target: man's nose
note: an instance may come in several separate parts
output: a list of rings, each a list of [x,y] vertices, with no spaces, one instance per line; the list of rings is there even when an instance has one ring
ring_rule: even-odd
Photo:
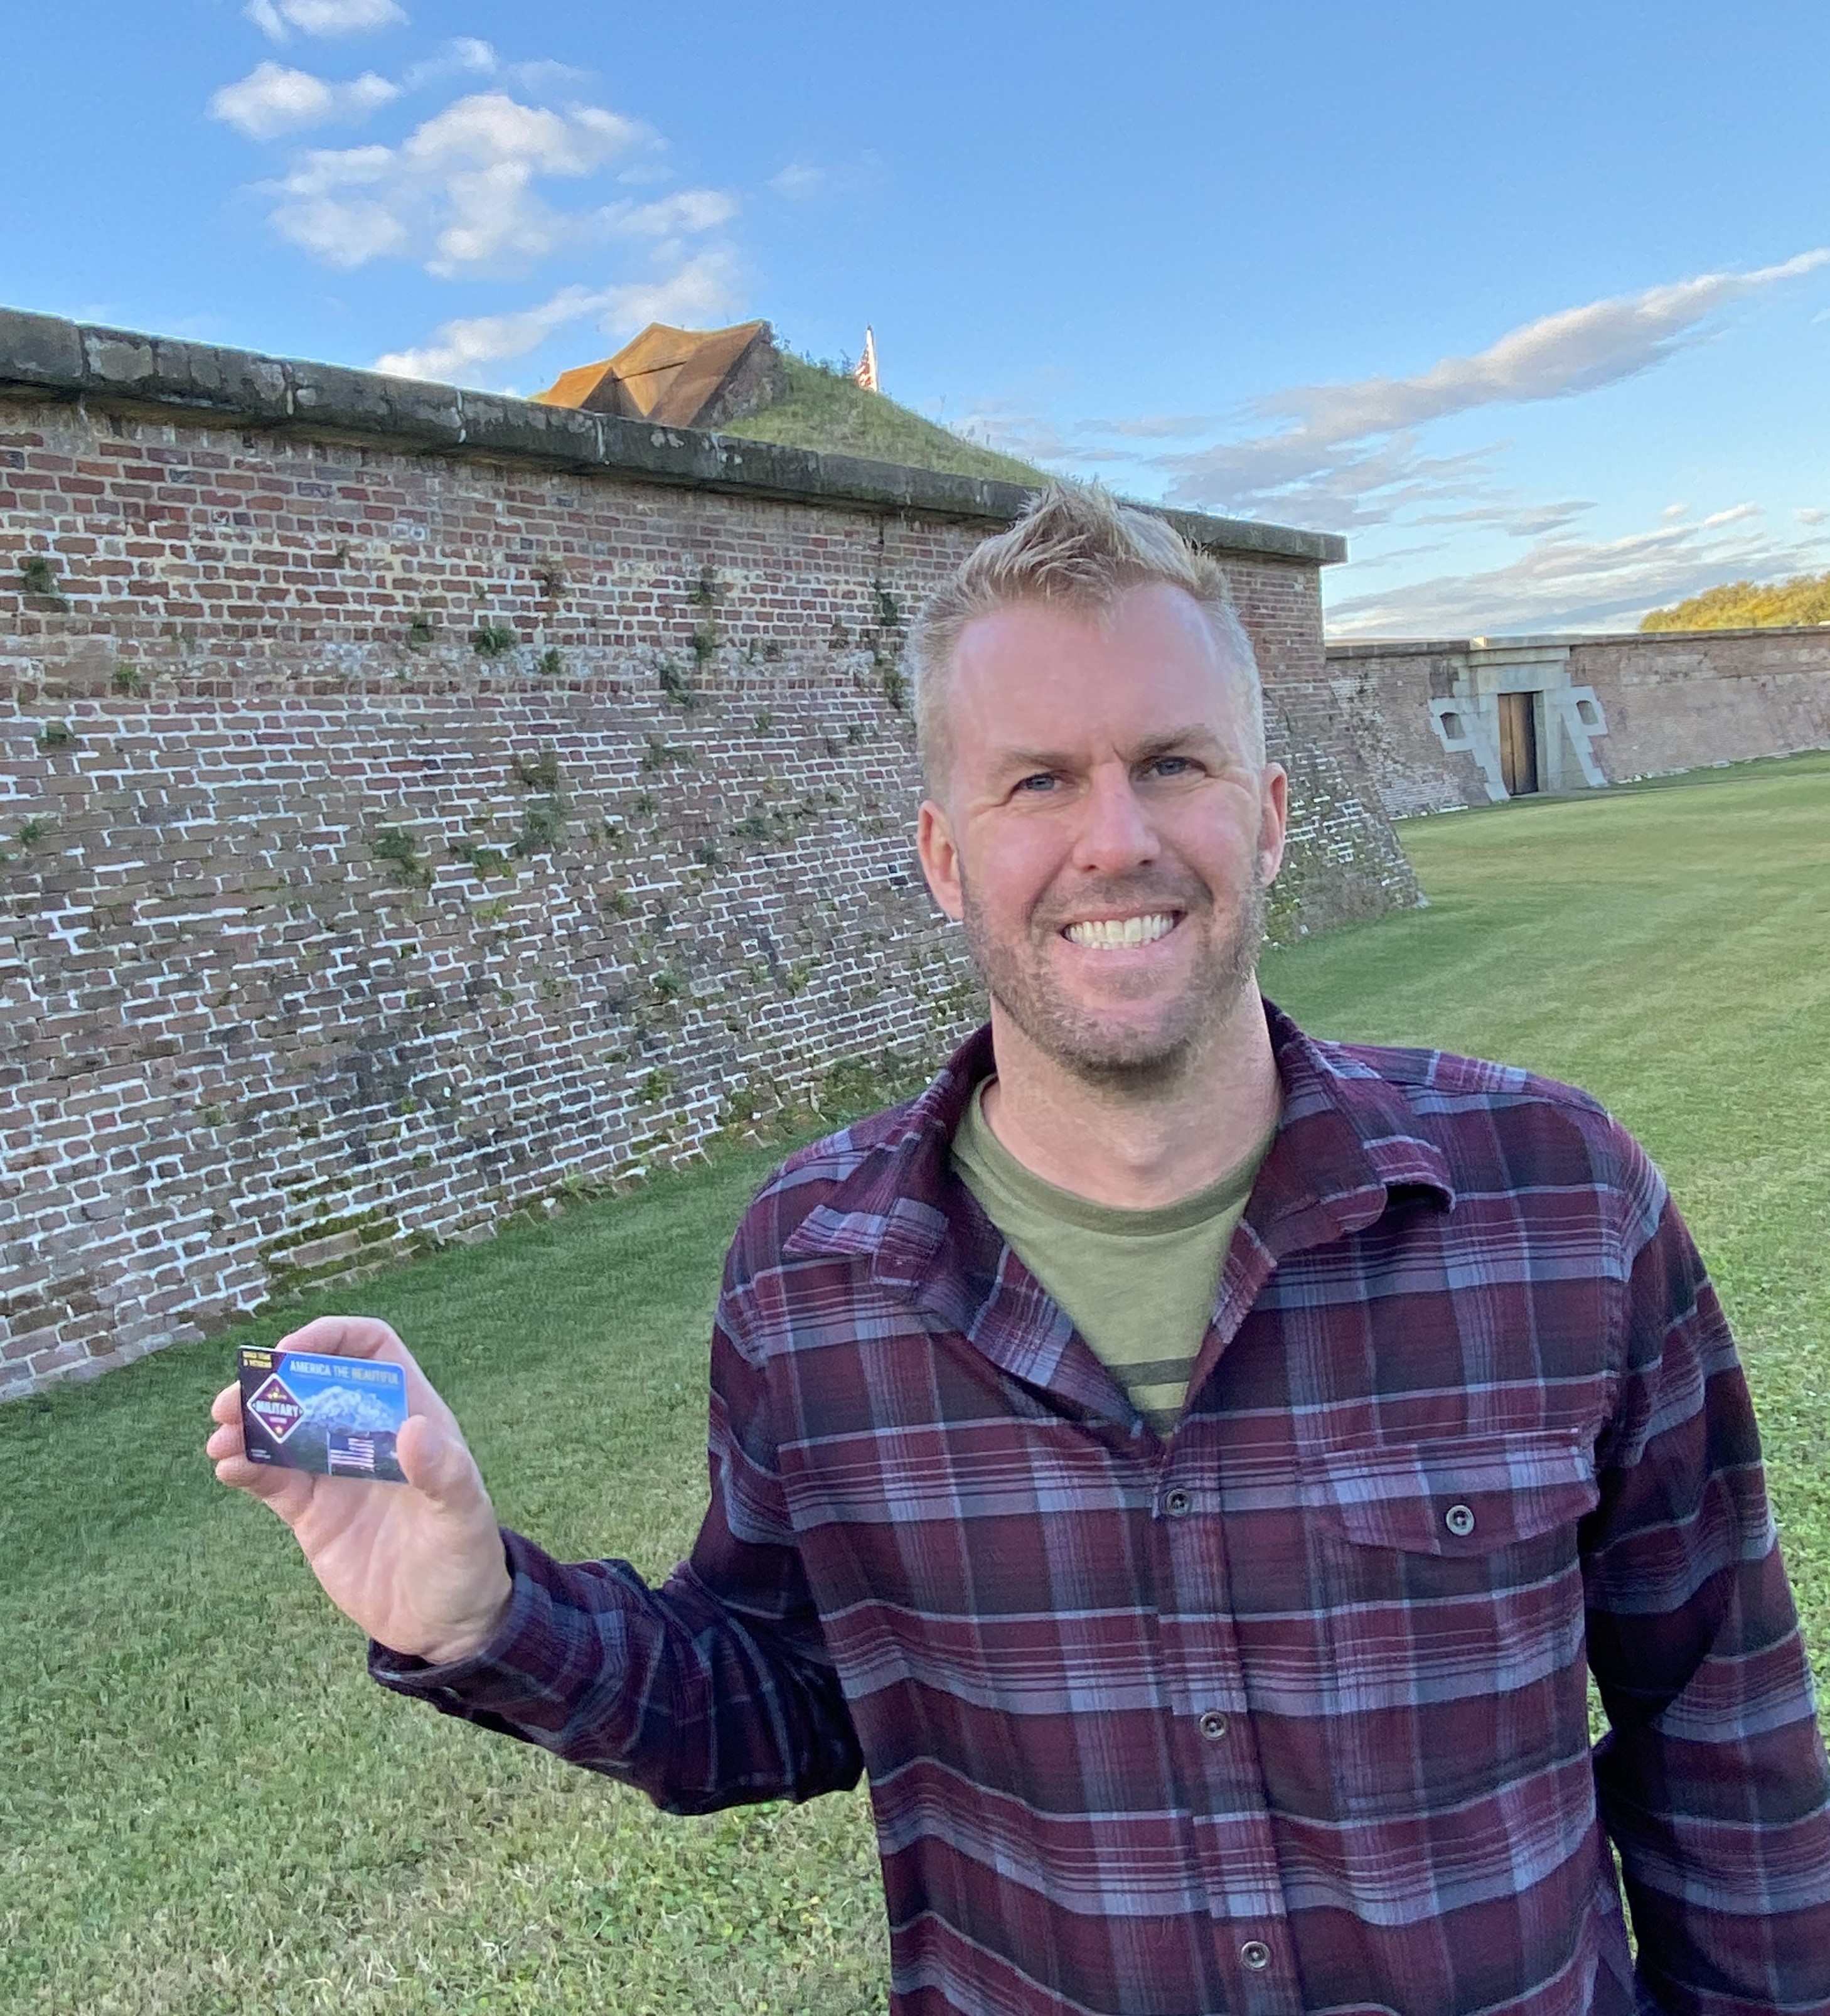
[[[1074,865],[1086,872],[1105,875],[1122,874],[1156,859],[1161,849],[1159,838],[1127,769],[1115,766],[1095,771],[1082,802],[1082,817],[1075,837]]]

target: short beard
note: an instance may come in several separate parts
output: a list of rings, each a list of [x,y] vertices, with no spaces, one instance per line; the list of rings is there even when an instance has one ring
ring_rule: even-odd
[[[1189,1078],[1210,1041],[1230,1019],[1246,989],[1253,984],[1264,931],[1269,884],[1255,862],[1252,882],[1221,942],[1211,947],[1186,995],[1163,1025],[1152,1031],[1116,1034],[1061,996],[1050,982],[1044,959],[1024,956],[1059,927],[1036,922],[1029,943],[1016,945],[992,936],[969,884],[962,880],[963,921],[969,949],[993,999],[1039,1051],[1087,1085],[1124,1098],[1144,1097],[1174,1089]],[[1177,896],[1159,906],[1184,910],[1185,929],[1213,909],[1210,900],[1189,903]],[[1121,887],[1112,892],[1116,906],[1134,907],[1139,891],[1126,895]],[[1146,889],[1145,901],[1163,893]]]

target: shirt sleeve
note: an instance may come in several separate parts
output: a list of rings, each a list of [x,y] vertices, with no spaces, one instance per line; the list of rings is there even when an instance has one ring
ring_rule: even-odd
[[[765,1370],[740,1348],[729,1267],[713,1338],[710,1437],[710,1504],[690,1557],[656,1589],[623,1561],[561,1564],[516,1533],[503,1533],[513,1591],[509,1610],[491,1643],[470,1659],[434,1666],[372,1643],[369,1671],[383,1686],[640,1788],[666,1811],[693,1813],[782,1797],[799,1800],[855,1784],[863,1768],[857,1737],[825,1644],[786,1510],[769,1423]]]
[[[1641,1989],[1649,2007],[1672,2016],[1830,2012],[1830,1780],[1814,1715],[1810,1676],[1769,1509],[1755,1423],[1732,1337],[1693,1242],[1656,1173],[1634,1147],[1642,1233],[1625,1283],[1624,1351],[1616,1413],[1597,1453],[1602,1496],[1584,1533],[1590,1660],[1611,1728],[1595,1755],[1600,1813],[1618,1852],[1634,1928]]]

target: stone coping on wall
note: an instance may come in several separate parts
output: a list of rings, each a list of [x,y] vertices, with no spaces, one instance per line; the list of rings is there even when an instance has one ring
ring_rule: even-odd
[[[280,430],[381,439],[404,452],[466,455],[799,501],[894,509],[947,520],[1008,524],[1035,493],[1016,484],[936,472],[546,405],[504,396],[306,361],[286,359],[0,308],[0,393],[141,409]],[[1346,542],[1337,535],[1163,509],[1159,514],[1210,552],[1330,565],[1346,559]]]
[[[1744,628],[1717,628],[1485,636],[1447,639],[1361,639],[1326,642],[1325,649],[1328,659],[1422,656],[1487,650],[1547,650],[1587,646],[1731,639],[1772,639],[1791,637],[1830,636],[1830,625],[1766,626]]]

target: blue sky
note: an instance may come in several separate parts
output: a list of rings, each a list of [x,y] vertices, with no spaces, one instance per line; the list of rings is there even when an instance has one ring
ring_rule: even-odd
[[[671,9],[422,0],[67,0],[55,23],[9,9],[0,169],[11,196],[0,303],[523,393],[614,347],[651,318],[706,326],[760,314],[808,355],[854,355],[872,323],[890,393],[950,425],[1138,497],[1345,532],[1353,558],[1325,578],[1338,635],[1459,635],[1629,627],[1645,609],[1720,580],[1830,567],[1830,12],[1819,5],[1413,4],[1035,5],[681,3]]]

